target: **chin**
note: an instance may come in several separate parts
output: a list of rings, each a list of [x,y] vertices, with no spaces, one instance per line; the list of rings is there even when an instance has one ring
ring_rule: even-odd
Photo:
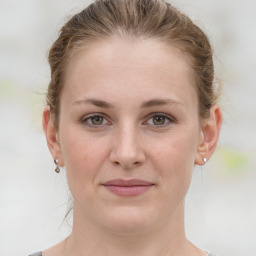
[[[141,209],[134,207],[122,206],[124,207],[118,207],[118,209],[113,209],[113,210],[108,217],[108,220],[106,220],[109,229],[112,229],[113,232],[122,233],[123,233],[123,235],[134,233],[142,233],[154,225],[154,219],[152,212],[151,215],[148,211]]]

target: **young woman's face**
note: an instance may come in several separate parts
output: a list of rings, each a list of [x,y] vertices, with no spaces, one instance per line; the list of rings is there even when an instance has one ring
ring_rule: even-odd
[[[202,138],[198,113],[198,101],[192,71],[185,56],[175,48],[171,48],[156,40],[135,41],[116,38],[95,43],[81,53],[74,57],[67,70],[65,83],[61,98],[61,102],[58,137],[61,149],[61,155],[66,169],[68,182],[74,201],[75,215],[83,216],[88,222],[111,230],[126,231],[131,231],[164,225],[182,208],[184,198],[189,186],[195,161]]]

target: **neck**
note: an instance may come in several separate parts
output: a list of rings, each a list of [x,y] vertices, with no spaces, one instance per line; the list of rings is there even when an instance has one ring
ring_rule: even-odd
[[[164,223],[145,232],[140,232],[125,234],[110,232],[92,223],[81,216],[78,209],[74,206],[74,217],[73,230],[70,236],[65,240],[64,255],[75,256],[75,255],[84,256],[96,255],[99,256],[126,256],[130,255],[151,256],[193,256],[206,255],[190,243],[185,237],[184,224],[184,203],[182,203],[168,223]]]

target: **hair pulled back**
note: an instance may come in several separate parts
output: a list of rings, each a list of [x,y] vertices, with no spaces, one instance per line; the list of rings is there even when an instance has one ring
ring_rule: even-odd
[[[187,17],[170,4],[160,0],[97,0],[85,9],[71,18],[61,29],[60,34],[50,50],[48,58],[51,70],[51,80],[48,88],[47,97],[47,102],[54,117],[55,126],[58,127],[58,123],[60,107],[60,99],[65,77],[65,73],[71,57],[76,52],[83,47],[97,40],[103,40],[115,35],[123,36],[127,36],[139,39],[155,38],[165,42],[169,45],[177,48],[186,53],[190,58],[190,64],[194,72],[196,88],[198,93],[199,107],[199,116],[206,119],[209,115],[211,106],[216,102],[217,98],[214,88],[214,70],[212,49],[208,39],[204,32]]]

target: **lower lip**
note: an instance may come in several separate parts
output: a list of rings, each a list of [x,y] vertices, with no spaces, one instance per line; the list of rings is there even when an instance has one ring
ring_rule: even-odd
[[[105,185],[103,186],[111,192],[117,195],[122,196],[136,196],[141,194],[149,190],[154,185],[140,186],[117,186]]]

